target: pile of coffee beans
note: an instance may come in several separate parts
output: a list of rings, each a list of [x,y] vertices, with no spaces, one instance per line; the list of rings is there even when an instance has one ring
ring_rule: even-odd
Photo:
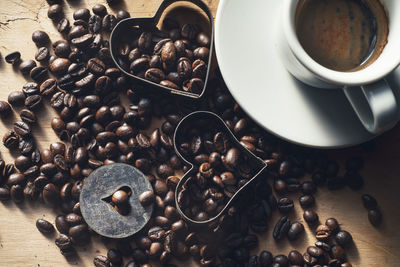
[[[139,28],[133,28],[131,33],[124,36],[116,50],[118,63],[126,71],[138,77],[169,88],[178,89],[197,94],[200,94],[204,88],[204,81],[206,77],[210,52],[210,37],[196,24],[185,24],[180,27],[180,24],[172,18],[166,18],[163,22],[163,30],[156,29],[151,31]]]
[[[186,127],[189,129],[182,134],[184,136],[178,146],[182,155],[196,164],[196,172],[186,180],[178,195],[178,203],[182,211],[188,216],[197,221],[204,221],[217,215],[224,207],[232,196],[243,186],[260,171],[261,167],[256,165],[248,155],[244,153],[243,148],[239,147],[226,131],[219,125],[208,120],[197,120]]]
[[[131,164],[143,172],[152,185],[154,192],[145,192],[139,197],[143,206],[154,204],[154,212],[147,226],[135,236],[120,240],[102,239],[112,247],[105,256],[99,255],[94,258],[94,266],[150,266],[150,261],[169,266],[172,259],[183,260],[191,257],[203,266],[333,266],[350,267],[343,249],[352,244],[352,236],[346,231],[340,230],[337,220],[330,218],[316,229],[317,242],[304,253],[293,251],[287,255],[273,255],[267,251],[251,256],[251,250],[258,246],[258,234],[266,232],[273,214],[277,209],[283,216],[276,222],[272,238],[296,240],[305,232],[303,223],[288,220],[295,204],[289,194],[301,192],[299,202],[304,211],[304,220],[311,226],[317,226],[318,216],[313,209],[317,187],[326,185],[329,190],[337,190],[346,186],[358,191],[364,183],[359,171],[364,165],[361,157],[352,157],[346,163],[346,174],[339,176],[339,164],[322,152],[289,144],[270,135],[255,124],[241,109],[229,93],[219,72],[216,79],[210,81],[209,92],[203,101],[187,103],[183,100],[148,92],[143,86],[132,84],[112,62],[107,37],[117,22],[131,16],[125,10],[111,15],[103,4],[95,5],[91,10],[84,8],[75,11],[71,23],[63,14],[63,6],[57,1],[49,0],[48,17],[53,20],[64,39],[52,41],[44,31],[35,31],[31,38],[38,48],[34,59],[22,60],[19,51],[5,56],[5,61],[17,67],[28,80],[21,90],[9,93],[8,102],[0,100],[0,114],[3,118],[19,108],[20,117],[3,137],[3,145],[18,155],[13,163],[0,162],[0,200],[20,203],[24,201],[40,201],[59,212],[54,224],[58,232],[55,243],[65,257],[73,257],[77,251],[75,247],[87,243],[95,233],[88,227],[80,212],[79,196],[86,177],[97,167],[116,162]],[[259,157],[267,164],[269,172],[249,186],[218,220],[214,221],[204,229],[193,228],[182,219],[175,206],[175,190],[180,178],[174,172],[189,170],[174,152],[172,137],[175,129],[181,118],[193,111],[202,109],[214,112],[220,116],[242,145]],[[180,138],[179,152],[197,166],[183,189],[190,193],[191,207],[182,207],[194,219],[203,220],[216,214],[227,200],[257,172],[258,168],[243,150],[220,128],[210,125],[207,127],[195,127]],[[181,26],[168,18],[164,23],[164,31],[142,31],[131,41],[122,45],[122,60],[128,69],[138,59],[146,67],[133,74],[152,80],[159,79],[161,84],[197,93],[207,66],[209,39],[198,26],[187,24]],[[60,139],[41,151],[37,148],[32,129],[37,124],[36,111],[41,109],[43,103],[49,103],[59,114],[49,123]],[[371,223],[378,225],[380,213],[372,196],[363,195],[363,202],[368,210]],[[108,200],[122,214],[121,209],[128,200],[130,192],[120,188]],[[39,231],[47,235],[55,231],[50,222],[39,218],[36,224]],[[163,120],[159,128],[149,129],[154,117]],[[120,104],[120,96],[129,99],[129,107]],[[162,73],[149,69],[153,63]],[[181,204],[185,198],[183,191],[179,197]]]

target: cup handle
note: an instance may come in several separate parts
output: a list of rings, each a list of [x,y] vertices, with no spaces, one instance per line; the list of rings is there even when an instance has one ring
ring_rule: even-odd
[[[396,123],[398,118],[397,105],[396,99],[390,86],[385,79],[369,84],[360,86],[349,87],[345,86],[343,89],[346,96],[364,127],[370,132],[374,134],[378,134],[393,127]]]

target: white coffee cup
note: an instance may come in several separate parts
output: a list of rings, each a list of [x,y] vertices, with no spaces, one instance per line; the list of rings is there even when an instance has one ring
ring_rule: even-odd
[[[384,78],[395,69],[400,63],[400,0],[381,0],[389,19],[389,28],[388,41],[381,54],[375,61],[365,68],[356,71],[348,72],[342,72],[333,70],[325,67],[313,60],[302,47],[296,33],[295,18],[296,10],[299,0],[282,0],[281,28],[278,43],[278,48],[284,63],[288,71],[296,78],[304,83],[314,87],[328,89],[343,89],[345,94],[357,115],[364,126],[369,132],[377,134],[387,130],[393,127],[399,119],[398,105],[394,94],[390,86]]]

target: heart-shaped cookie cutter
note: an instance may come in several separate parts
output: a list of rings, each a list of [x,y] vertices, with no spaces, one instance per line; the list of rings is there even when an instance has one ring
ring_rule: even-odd
[[[206,4],[200,0],[164,0],[161,4],[153,17],[135,18],[128,18],[121,21],[115,26],[110,36],[110,50],[112,59],[118,68],[127,76],[144,85],[150,85],[150,88],[155,88],[162,92],[169,92],[170,94],[187,97],[191,99],[199,99],[204,95],[208,82],[213,54],[214,26],[213,17],[211,12]],[[177,2],[190,3],[194,4],[198,8],[202,10],[208,17],[210,28],[209,35],[210,33],[210,41],[209,56],[207,64],[207,70],[203,88],[200,94],[196,94],[163,86],[159,84],[152,82],[134,75],[126,71],[120,64],[117,51],[119,42],[121,37],[130,33],[138,32],[138,27],[147,30],[155,30],[163,14],[167,8]],[[193,12],[195,10],[187,9]],[[179,6],[184,8],[186,6]]]
[[[183,176],[180,180],[175,190],[175,199],[176,207],[181,216],[187,221],[195,225],[206,225],[216,220],[225,212],[240,193],[246,189],[254,181],[260,177],[267,174],[269,171],[268,165],[260,158],[255,155],[242,145],[240,143],[225,123],[221,117],[212,112],[206,111],[196,111],[186,116],[180,121],[175,130],[174,137],[174,147],[176,154],[191,168]],[[181,153],[177,147],[180,143],[181,136],[190,125],[201,120],[207,120],[211,123],[216,123],[220,125],[220,129],[225,132],[239,150],[247,155],[250,160],[254,161],[258,170],[257,172],[248,182],[238,189],[225,205],[223,209],[215,216],[204,221],[196,221],[187,216],[182,210],[178,202],[179,193],[187,180],[195,173],[197,169],[195,165],[187,160]]]

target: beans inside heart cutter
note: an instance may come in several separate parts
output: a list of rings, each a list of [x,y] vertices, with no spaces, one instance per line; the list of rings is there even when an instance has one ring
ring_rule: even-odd
[[[177,154],[186,164],[190,166],[190,170],[186,172],[177,185],[175,193],[175,200],[177,209],[184,219],[192,224],[202,225],[210,223],[219,218],[227,209],[242,191],[244,191],[252,182],[268,173],[268,166],[262,159],[256,156],[241,144],[220,117],[212,112],[204,111],[198,111],[190,114],[183,118],[176,128],[174,136],[174,147]],[[207,213],[199,218],[192,214],[188,214],[193,211]],[[217,159],[219,158],[217,154],[221,155],[221,162],[217,162],[209,156],[214,152]],[[205,208],[207,200],[212,204],[210,213],[203,211],[211,207],[209,205]],[[210,186],[214,188],[213,192],[203,193]],[[237,161],[235,157],[235,153],[240,156]],[[210,130],[213,134],[203,134]],[[222,205],[221,207],[215,208],[216,202],[218,206]],[[230,174],[234,175],[233,179]]]
[[[118,68],[125,74],[137,82],[150,88],[163,92],[169,92],[170,94],[187,97],[191,99],[199,99],[203,96],[207,86],[213,54],[214,24],[212,14],[207,5],[200,0],[164,0],[160,5],[157,11],[153,17],[135,18],[128,18],[121,21],[115,26],[110,36],[110,50],[112,59]],[[163,18],[171,16],[172,17],[182,24],[183,23],[198,23],[208,19],[207,26],[200,24],[201,29],[210,35],[210,44],[206,75],[204,81],[204,85],[200,93],[187,92],[183,90],[173,89],[145,79],[137,76],[127,71],[127,66],[124,65],[118,53],[120,46],[126,38],[131,38],[139,34],[144,30],[149,31],[158,30],[157,26],[162,23]],[[180,11],[174,13],[174,10]]]

